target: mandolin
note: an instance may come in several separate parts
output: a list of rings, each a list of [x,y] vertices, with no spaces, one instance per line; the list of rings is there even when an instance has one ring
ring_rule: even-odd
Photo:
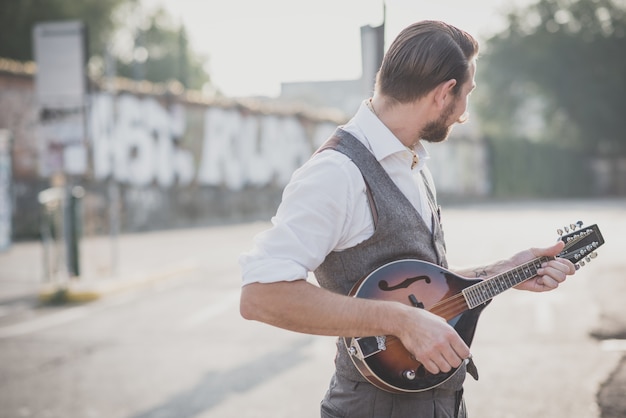
[[[401,302],[419,309],[425,309],[444,318],[457,332],[467,345],[471,346],[479,315],[495,296],[537,275],[537,270],[551,257],[539,257],[505,272],[486,279],[470,279],[459,276],[435,264],[413,259],[404,259],[391,262],[380,267],[356,283],[349,294],[354,297]],[[363,377],[378,388],[394,393],[419,392],[435,388],[450,379],[460,368],[456,368],[446,373],[432,374],[406,350],[399,339],[393,336],[367,336],[363,337],[344,337],[343,341],[352,361]],[[582,222],[568,226],[564,232],[559,230],[560,239],[565,242],[565,247],[558,256],[574,263],[577,269],[596,256],[596,249],[605,243],[597,225],[582,227]],[[473,364],[466,360],[469,371]]]

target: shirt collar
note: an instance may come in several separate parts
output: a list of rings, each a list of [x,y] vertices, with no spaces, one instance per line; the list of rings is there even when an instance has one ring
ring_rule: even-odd
[[[416,145],[413,148],[419,158],[419,162],[415,168],[415,170],[420,170],[425,166],[426,162],[426,161],[430,159],[430,155],[428,151],[423,144],[422,141],[418,141]]]
[[[402,144],[400,140],[391,132],[367,106],[367,100],[363,100],[357,112],[345,127],[354,126],[362,133],[363,138],[359,138],[370,150],[379,162],[393,154],[400,153],[405,154],[409,165],[412,159],[412,155],[408,148]],[[424,167],[425,163],[430,157],[429,153],[419,140],[413,148],[420,160],[414,170],[420,170]]]

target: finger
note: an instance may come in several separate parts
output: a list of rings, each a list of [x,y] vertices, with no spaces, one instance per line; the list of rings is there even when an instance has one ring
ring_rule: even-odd
[[[450,349],[445,351],[442,353],[445,360],[448,365],[452,368],[456,368],[460,366],[463,361],[463,357],[462,359],[450,346]]]
[[[452,368],[448,361],[443,355],[444,354],[439,354],[433,358],[433,361],[436,365],[440,372],[446,373],[450,371]]]
[[[550,268],[548,268],[544,274],[544,276],[547,276],[560,283],[563,283],[567,277],[567,273],[564,273],[560,270],[554,270]]]
[[[566,274],[571,275],[575,274],[576,273],[576,269],[575,264],[570,261],[566,259],[560,258],[556,258],[555,261],[557,261],[568,268],[565,270]]]
[[[545,256],[551,257],[556,255],[560,253],[563,249],[566,243],[560,240],[556,242],[556,243],[549,247],[543,248],[532,248],[531,251],[536,257]]]
[[[456,339],[452,341],[451,346],[454,351],[458,357],[462,360],[471,357],[471,355],[470,350],[468,346],[457,334],[457,338]]]
[[[569,260],[558,258],[548,262],[547,265],[548,265],[561,271],[566,274],[573,274],[574,271],[575,273],[575,268],[573,264]]]
[[[450,366],[450,368],[458,368],[461,364],[465,358],[467,358],[471,356],[469,348],[461,338],[455,333],[455,337],[448,346],[441,351],[441,354],[446,364],[446,366]],[[449,369],[443,367],[439,364],[441,371],[449,371]]]
[[[565,281],[567,275],[569,271],[569,267],[564,265],[556,264],[549,264],[544,267],[538,270],[539,275],[551,278],[559,283]]]
[[[544,287],[550,289],[555,289],[559,286],[559,282],[553,278],[549,276],[542,276],[541,278],[541,282],[540,284]],[[539,281],[536,282],[539,284]]]
[[[437,374],[441,371],[437,365],[433,360],[428,359],[421,363],[431,374]]]

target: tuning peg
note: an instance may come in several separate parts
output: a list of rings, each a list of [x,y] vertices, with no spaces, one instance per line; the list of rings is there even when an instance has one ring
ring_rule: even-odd
[[[595,259],[597,256],[597,252],[593,251],[595,252],[593,252],[590,254],[589,255],[590,258]]]
[[[577,229],[577,225],[573,223],[571,224],[570,225],[571,230],[575,230]]]
[[[581,260],[579,263],[581,267],[582,265],[584,268],[585,264],[585,260]]]
[[[566,233],[569,233],[569,227],[567,226],[565,226],[564,229]]]
[[[563,235],[563,230],[561,229],[557,229],[557,233],[560,237],[561,236]]]
[[[573,266],[575,266],[575,270],[579,270],[580,269],[580,265],[577,263]]]
[[[580,229],[581,226],[582,228],[583,222],[579,220],[579,221],[576,222],[576,223]]]

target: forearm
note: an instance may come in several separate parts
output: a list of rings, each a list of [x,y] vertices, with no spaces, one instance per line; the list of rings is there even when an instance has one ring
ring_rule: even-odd
[[[254,283],[244,286],[241,295],[241,315],[247,319],[256,320],[288,330],[317,335],[340,336],[358,336],[391,335],[398,337],[406,349],[433,374],[443,371],[447,372],[453,367],[458,367],[462,360],[470,356],[469,349],[454,329],[442,318],[423,309],[418,309],[398,302],[374,300],[339,295],[313,285],[303,280],[292,282],[280,282],[268,284]]]
[[[546,257],[546,261],[542,263],[541,267],[537,269],[537,276],[523,282],[516,286],[517,289],[539,292],[555,289],[559,284],[565,280],[567,275],[572,275],[576,271],[574,265],[566,259],[558,258],[558,254],[563,250],[564,245],[563,241],[559,241],[552,246],[545,248],[533,248],[514,254],[511,258],[493,263],[486,266],[469,269],[459,269],[454,272],[464,277],[481,278],[486,279],[514,268],[535,259],[542,257]]]
[[[333,293],[302,280],[292,282],[281,282],[265,284],[253,283],[242,288],[240,310],[244,318],[262,322],[288,330],[316,335],[341,336],[376,335],[395,334],[399,331],[393,328],[396,324],[404,322],[402,317],[406,315],[411,308],[397,302],[379,301],[349,297]]]
[[[485,279],[501,273],[511,268],[510,262],[502,260],[504,261],[498,261],[491,264],[486,265],[460,269],[454,269],[455,273],[463,277]]]

